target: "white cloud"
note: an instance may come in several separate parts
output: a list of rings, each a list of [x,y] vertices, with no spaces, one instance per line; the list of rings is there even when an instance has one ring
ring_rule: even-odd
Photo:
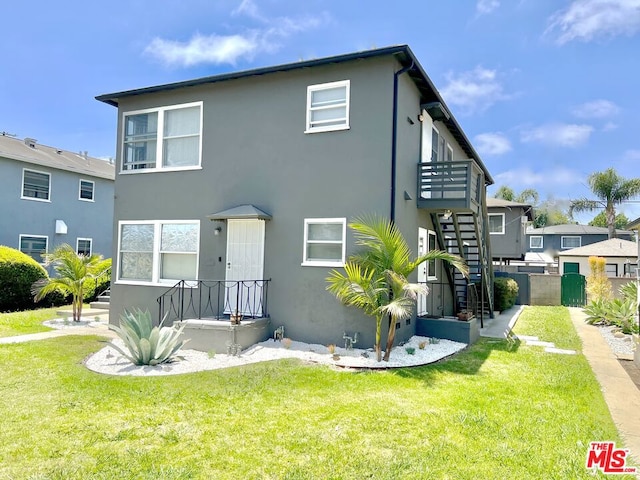
[[[499,0],[478,0],[476,7],[476,10],[479,15],[487,14],[492,12],[500,6]]]
[[[631,160],[635,161],[640,160],[640,149],[631,149],[624,152],[623,159],[626,160]]]
[[[572,114],[579,118],[605,118],[610,117],[618,113],[620,109],[616,104],[607,100],[601,99],[585,103],[577,106],[572,109]]]
[[[538,126],[534,128],[526,129],[521,132],[521,141],[525,143],[540,143],[551,146],[570,147],[577,147],[587,142],[594,129],[591,125],[566,124],[555,123]]]
[[[605,132],[607,132],[615,130],[618,128],[618,124],[617,124],[613,122],[608,122],[602,127],[602,131]]]
[[[588,42],[599,37],[611,37],[622,35],[632,36],[640,30],[640,0],[574,0],[566,9],[558,11],[550,17],[546,33],[556,36],[556,42],[561,45],[574,40]]]
[[[235,64],[240,57],[250,57],[259,47],[256,34],[245,36],[241,35],[219,36],[214,34],[207,36],[196,34],[187,42],[181,42],[156,38],[146,47],[145,52],[157,58],[170,65],[190,66],[202,63],[210,63],[219,64],[224,63]]]
[[[475,136],[473,144],[478,152],[483,155],[502,155],[512,150],[511,144],[508,138],[503,133],[483,133]]]
[[[550,170],[534,171],[528,167],[521,167],[519,168],[502,172],[494,176],[496,185],[508,185],[518,190],[522,188],[545,187],[552,185],[559,185],[566,186],[581,183],[582,177],[579,173],[562,167],[558,167]]]
[[[279,49],[281,41],[299,32],[311,30],[329,22],[331,18],[325,12],[315,16],[297,17],[283,17],[269,18],[262,14],[253,0],[243,0],[237,8],[232,12],[232,16],[245,15],[260,23],[259,28],[250,29],[240,33],[229,35],[212,34],[208,35],[196,34],[188,41],[184,42],[159,38],[154,38],[145,49],[145,53],[158,59],[167,65],[190,66],[203,63],[221,64],[226,63],[235,65],[240,58],[250,59],[258,53],[265,52],[271,53]]]
[[[479,111],[484,111],[496,102],[508,99],[509,95],[505,94],[502,86],[498,79],[498,74],[496,70],[491,70],[478,66],[474,70],[461,73],[457,76],[451,73],[446,74],[447,84],[440,91],[447,104],[460,106],[465,114],[469,114]]]

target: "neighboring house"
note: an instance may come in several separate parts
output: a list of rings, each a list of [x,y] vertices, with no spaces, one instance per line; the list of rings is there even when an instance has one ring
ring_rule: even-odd
[[[0,244],[18,249],[42,263],[42,254],[51,251],[57,244],[68,243],[81,254],[98,253],[107,258],[112,256],[113,203],[115,167],[109,162],[39,144],[33,139],[17,139],[2,133],[0,137],[0,192],[3,208],[0,214]]]
[[[117,159],[114,234],[116,248],[111,293],[112,322],[126,309],[138,307],[169,315],[170,320],[206,317],[225,318],[227,333],[231,314],[244,315],[244,325],[253,325],[247,318],[271,317],[264,336],[283,325],[287,337],[326,344],[343,342],[343,336],[359,332],[358,346],[370,347],[374,341],[373,321],[354,308],[346,308],[326,290],[326,277],[358,249],[347,223],[355,217],[372,212],[395,220],[415,253],[444,248],[466,256],[470,264],[476,297],[486,299],[485,310],[492,311],[492,269],[485,201],[491,176],[408,46],[397,46],[102,95],[96,98],[118,108]],[[431,292],[418,303],[419,315],[451,316],[467,306],[467,281],[437,261],[421,266],[410,280],[428,282]],[[411,318],[395,326],[399,342],[415,334],[417,321]]]
[[[495,198],[488,197],[487,202],[489,229],[491,240],[491,248],[493,260],[501,264],[506,260],[507,264],[511,260],[523,260],[528,246],[525,233],[528,223],[533,221],[533,210],[532,205]]]
[[[578,273],[582,275],[588,276],[591,271],[588,260],[590,256],[602,257],[606,259],[606,274],[610,277],[628,277],[636,275],[636,268],[638,256],[638,248],[635,242],[617,238],[602,241],[581,247],[563,251],[558,254],[559,260],[560,273]]]
[[[605,227],[598,227],[586,225],[569,224],[530,229],[527,230],[527,236],[528,252],[537,253],[546,253],[551,257],[556,258],[560,252],[575,248],[581,247],[606,240],[608,239],[608,229]],[[633,232],[625,230],[616,230],[618,238],[626,240],[634,240]]]

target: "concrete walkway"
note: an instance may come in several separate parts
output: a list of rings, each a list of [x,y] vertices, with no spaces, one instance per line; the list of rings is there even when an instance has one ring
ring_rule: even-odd
[[[524,308],[524,306],[516,305],[503,312],[501,312],[492,319],[487,318],[483,319],[484,328],[480,328],[480,336],[486,337],[506,339],[511,335],[511,331],[516,323],[519,316]]]
[[[572,321],[583,343],[583,353],[587,359],[601,386],[602,391],[614,422],[631,454],[637,462],[640,462],[640,392],[621,365],[597,327],[585,323],[586,316],[580,308],[569,308]],[[610,439],[592,439],[596,441],[601,440],[605,441]]]

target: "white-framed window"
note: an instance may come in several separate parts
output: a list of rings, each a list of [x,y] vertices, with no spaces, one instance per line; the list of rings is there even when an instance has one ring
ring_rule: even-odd
[[[324,132],[349,129],[350,91],[350,80],[333,82],[308,86],[307,91],[306,125],[305,129],[305,133]]]
[[[80,255],[90,256],[92,253],[92,238],[77,238],[76,249],[77,254]]]
[[[607,264],[609,263],[605,264],[605,272],[606,276],[611,277],[617,277],[618,275],[618,265],[616,264]]]
[[[80,179],[79,182],[79,200],[94,202],[94,196],[95,182],[90,180]]]
[[[447,143],[446,148],[445,160],[449,162],[452,162],[453,160],[453,149],[450,144]]]
[[[119,283],[147,284],[172,284],[180,280],[195,280],[198,276],[198,268],[200,224],[198,220],[155,220],[151,221],[119,221],[117,277]]]
[[[432,147],[431,160],[433,162],[437,162],[440,158],[440,153],[439,149],[440,141],[440,137],[438,129],[434,125],[432,128],[432,138],[431,149]]]
[[[533,249],[542,249],[543,247],[543,236],[541,235],[534,235],[530,236],[530,248]]]
[[[19,234],[19,250],[23,253],[27,254],[39,263],[44,263],[43,255],[48,252],[48,237],[40,235],[27,235]]]
[[[346,218],[309,218],[304,220],[304,233],[303,266],[326,266],[335,267],[344,266],[346,250]]]
[[[427,262],[427,280],[437,280],[437,261],[434,259]],[[428,240],[427,251],[430,252],[430,251],[437,250],[437,246],[436,233],[432,231],[428,231]]]
[[[505,213],[488,213],[489,233],[493,235],[505,234]]]
[[[569,249],[581,247],[581,237],[579,236],[562,236],[561,239],[561,248],[564,249]]]
[[[154,171],[176,170],[200,168],[201,164],[202,112],[202,102],[191,103],[123,113],[123,129],[122,172],[136,173]]]
[[[41,201],[50,201],[51,180],[51,176],[49,173],[33,170],[23,169],[22,188],[22,194],[21,198],[25,199]]]

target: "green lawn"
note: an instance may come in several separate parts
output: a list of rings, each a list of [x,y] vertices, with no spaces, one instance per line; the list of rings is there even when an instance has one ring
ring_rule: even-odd
[[[69,336],[26,344],[0,345],[0,479],[227,479],[539,479],[595,478],[584,469],[588,442],[598,440],[620,440],[593,375],[583,355],[568,356],[545,353],[542,348],[484,339],[468,350],[444,362],[420,368],[358,373],[331,370],[325,366],[311,366],[288,360],[172,377],[136,378],[102,376],[84,369],[81,360],[104,344],[97,338]],[[515,331],[539,335],[563,348],[581,348],[565,308],[538,307],[525,310]]]
[[[42,322],[56,318],[57,316],[55,312],[62,307],[56,307],[31,311],[23,311],[0,314],[0,337],[4,337],[29,334],[53,330],[42,325]]]

